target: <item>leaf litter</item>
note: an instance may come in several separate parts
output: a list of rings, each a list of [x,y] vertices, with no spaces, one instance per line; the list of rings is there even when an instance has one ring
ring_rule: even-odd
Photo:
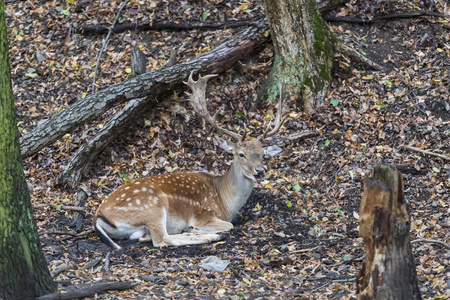
[[[439,19],[427,17],[366,25],[330,22],[331,29],[346,42],[389,69],[386,74],[370,71],[337,53],[332,85],[326,102],[314,114],[300,112],[295,103],[289,103],[290,117],[276,139],[284,144],[284,151],[277,157],[267,162],[268,171],[265,180],[257,184],[247,203],[234,221],[235,227],[224,241],[208,245],[156,249],[150,244],[122,241],[125,251],[112,253],[109,270],[105,270],[105,258],[109,250],[89,229],[92,216],[102,197],[130,179],[170,172],[189,170],[224,173],[232,158],[214,146],[214,133],[180,101],[184,96],[182,91],[172,91],[156,110],[146,112],[98,157],[81,184],[91,190],[83,231],[79,236],[69,224],[72,211],[62,208],[73,204],[74,194],[56,187],[55,178],[79,147],[96,133],[121,107],[113,108],[100,120],[83,126],[23,162],[33,205],[50,204],[47,209],[34,209],[41,240],[51,271],[65,264],[77,266],[57,275],[61,291],[67,284],[92,283],[102,279],[138,282],[138,286],[131,290],[101,294],[98,298],[179,298],[350,299],[355,296],[355,282],[364,254],[362,241],[358,236],[358,215],[364,175],[377,163],[396,164],[405,177],[404,194],[411,204],[411,239],[434,239],[450,244],[449,161],[403,148],[404,145],[446,155],[450,154],[450,103],[449,96],[450,33]],[[12,72],[20,134],[28,133],[41,121],[64,109],[91,91],[95,63],[104,35],[76,33],[76,24],[112,24],[121,2],[115,1],[103,6],[98,1],[17,1],[6,5]],[[128,32],[112,35],[100,63],[97,89],[129,79],[130,53],[135,39],[148,59],[147,72],[161,67],[167,62],[172,47],[180,46],[178,61],[185,61],[208,51],[238,30],[231,29],[214,31],[157,31],[132,33]],[[275,107],[257,101],[273,58],[271,45],[260,53],[243,61],[211,83],[208,94],[211,111],[226,106],[218,120],[229,127],[246,125],[253,134],[261,131],[274,112]],[[253,1],[213,1],[200,4],[186,1],[135,1],[127,3],[119,23],[149,20],[218,22],[259,17],[264,14],[261,3]],[[423,299],[449,298],[450,275],[448,250],[433,243],[413,243],[413,250]],[[332,13],[336,15],[369,18],[389,13],[424,9],[420,1],[352,1]],[[231,263],[222,272],[207,271],[198,265],[210,255]],[[287,135],[315,129],[319,135],[299,140],[286,140]],[[442,13],[448,12],[441,0],[436,2],[436,9]],[[58,231],[69,232],[73,235],[51,234]]]

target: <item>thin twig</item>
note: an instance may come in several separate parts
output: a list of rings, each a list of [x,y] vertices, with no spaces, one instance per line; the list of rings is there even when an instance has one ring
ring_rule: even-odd
[[[62,241],[74,238],[79,238],[91,233],[94,232],[94,229],[91,228],[91,229],[86,230],[77,234],[73,236],[71,236],[65,237],[60,239],[60,241]]]
[[[64,231],[46,231],[44,232],[40,232],[39,235],[45,235],[43,234],[54,235],[52,234],[58,235],[62,235],[77,236],[77,233],[68,232]]]
[[[85,212],[86,210],[85,208],[76,206],[69,206],[54,204],[38,204],[33,206],[34,209],[40,209],[49,207],[54,208],[62,209],[66,210],[70,210],[80,212]]]
[[[411,243],[432,243],[437,244],[445,248],[450,249],[450,245],[446,243],[439,240],[431,239],[415,239],[417,240],[412,240]]]
[[[317,188],[317,189],[319,188],[325,183],[331,180],[337,176],[341,170],[342,168],[346,163],[344,162],[342,163],[341,163],[337,171],[331,176],[324,181],[321,182]]]
[[[97,71],[99,64],[101,56],[113,30],[114,27],[118,20],[123,9],[126,5],[128,1],[129,0],[125,0],[121,6],[116,16],[112,25],[109,30],[107,35],[104,41],[101,49],[98,56],[94,72],[93,80],[92,93],[95,93],[95,86]]]
[[[349,264],[353,262],[360,262],[364,260],[365,258],[365,253],[363,256],[356,258],[352,258],[348,260],[343,260],[340,262],[335,264],[329,265],[327,266],[330,267],[335,267],[345,264]]]
[[[331,282],[328,282],[310,291],[310,294],[312,294],[317,291],[329,285]]]
[[[450,157],[445,155],[432,152],[411,146],[404,145],[400,147],[402,147],[410,150],[419,152],[424,154],[427,155],[438,157],[446,160],[450,160]]]
[[[332,282],[348,282],[355,281],[356,279],[356,277],[351,277],[353,278],[338,279],[331,279]]]
[[[317,247],[305,249],[302,249],[288,252],[288,254],[293,254],[300,253],[311,252],[317,249],[318,247],[317,245]]]

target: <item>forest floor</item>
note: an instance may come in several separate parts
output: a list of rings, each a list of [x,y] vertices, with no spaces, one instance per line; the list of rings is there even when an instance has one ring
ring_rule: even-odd
[[[285,142],[284,151],[266,163],[268,171],[263,181],[257,182],[248,202],[234,221],[235,227],[224,241],[213,244],[160,249],[140,242],[118,241],[125,249],[111,254],[109,272],[105,272],[105,257],[109,250],[92,231],[75,237],[76,231],[69,226],[72,211],[48,205],[74,205],[74,193],[57,186],[55,179],[79,147],[93,136],[121,107],[114,107],[100,120],[83,126],[23,162],[33,205],[43,204],[45,208],[34,208],[38,229],[50,270],[65,264],[77,265],[55,277],[62,292],[76,284],[90,284],[103,280],[135,282],[138,286],[125,291],[112,291],[98,295],[95,299],[156,298],[225,299],[355,299],[355,279],[362,264],[364,245],[358,234],[358,215],[364,177],[377,163],[395,164],[404,175],[404,193],[411,206],[411,240],[434,239],[450,244],[450,161],[401,147],[407,145],[445,155],[450,155],[450,39],[449,18],[417,17],[364,24],[330,23],[331,30],[348,44],[387,68],[386,73],[373,71],[337,53],[332,85],[326,102],[312,114],[303,113],[295,103],[288,103],[290,117],[276,138]],[[54,1],[15,1],[6,5],[13,83],[21,136],[33,130],[37,123],[64,109],[91,91],[94,67],[105,35],[78,33],[76,27],[85,24],[111,24],[122,2],[88,1]],[[214,134],[189,108],[182,110],[185,87],[167,94],[157,109],[146,112],[98,157],[80,184],[90,191],[83,231],[90,230],[92,217],[102,198],[127,180],[168,172],[203,170],[216,174],[224,173],[232,158],[214,145]],[[130,78],[130,53],[132,41],[136,41],[148,58],[147,72],[162,67],[167,61],[172,48],[181,46],[178,61],[186,61],[210,50],[241,29],[232,30],[148,31],[113,34],[101,58],[97,90]],[[267,45],[265,49],[243,61],[210,83],[207,88],[212,110],[222,104],[227,107],[221,121],[227,126],[247,123],[255,136],[275,109],[258,98],[272,63],[272,45]],[[142,19],[191,22],[218,22],[261,17],[264,13],[260,1],[153,1],[133,0],[125,7],[120,22],[127,23]],[[435,243],[412,243],[421,293],[424,299],[450,299],[450,251]],[[352,16],[367,19],[387,14],[428,9],[421,1],[352,1],[330,13],[339,16]],[[212,255],[231,263],[223,272],[208,271],[198,266],[201,260]],[[316,130],[318,135],[306,139],[287,141],[286,137],[294,133]],[[443,1],[432,1],[434,11],[450,14]]]

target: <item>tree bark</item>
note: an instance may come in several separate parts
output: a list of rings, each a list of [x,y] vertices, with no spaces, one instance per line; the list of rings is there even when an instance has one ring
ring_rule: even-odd
[[[360,235],[364,240],[366,256],[361,270],[357,279],[357,299],[361,300],[370,299],[390,300],[399,299],[422,299],[419,290],[415,265],[411,250],[410,239],[410,220],[408,203],[404,200],[402,176],[395,166],[387,165],[379,165],[374,168],[371,177],[364,178],[364,193],[360,208]]]
[[[172,89],[186,79],[192,70],[204,73],[220,73],[228,69],[237,62],[246,57],[269,41],[267,23],[265,19],[259,22],[254,26],[245,29],[230,38],[221,45],[213,50],[190,61],[152,72],[143,74],[132,79],[109,87],[78,101],[68,108],[58,113],[38,126],[31,132],[20,139],[22,150],[22,156],[25,158],[33,155],[43,148],[84,123],[100,117],[106,110],[118,103],[122,103],[136,98],[140,98],[152,95],[148,102],[156,103],[156,98],[160,93]]]
[[[31,206],[30,199],[23,169],[20,151],[19,139],[11,81],[8,50],[8,39],[6,29],[4,10],[4,1],[0,1],[0,259],[0,299],[33,299],[38,296],[46,294],[54,290],[54,286],[41,247]]]
[[[323,99],[331,79],[331,71],[333,63],[333,50],[335,39],[328,26],[319,14],[314,0],[265,0],[266,11],[274,45],[275,53],[274,63],[267,82],[267,95],[269,100],[274,100],[278,98],[278,81],[282,80],[285,87],[284,99],[296,99],[306,111],[312,111]]]

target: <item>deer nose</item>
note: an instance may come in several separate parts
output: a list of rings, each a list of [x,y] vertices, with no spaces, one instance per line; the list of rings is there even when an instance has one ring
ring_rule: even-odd
[[[264,169],[262,166],[259,166],[255,168],[255,171],[257,175],[263,175],[265,174],[265,170]]]

